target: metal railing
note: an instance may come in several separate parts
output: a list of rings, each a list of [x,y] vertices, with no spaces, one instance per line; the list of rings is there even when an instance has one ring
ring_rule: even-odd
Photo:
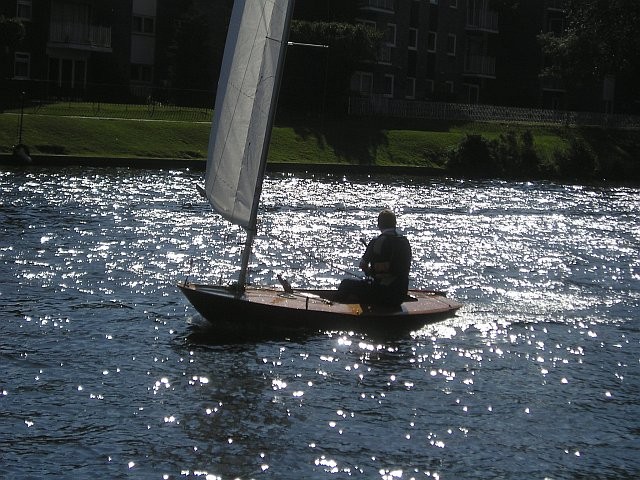
[[[56,22],[52,21],[50,24],[49,41],[53,43],[82,47],[91,47],[103,49],[111,49],[111,28],[78,23],[64,22]]]
[[[477,75],[485,77],[495,78],[496,74],[496,58],[483,55],[466,55],[465,58],[464,69],[464,73],[468,75]]]
[[[580,112],[559,110],[526,108],[486,105],[480,104],[464,104],[440,102],[426,102],[392,99],[374,95],[366,97],[349,97],[349,114],[356,116],[383,116],[400,118],[454,121],[501,122],[546,124],[551,125],[586,126],[600,126],[614,128],[621,128],[640,129],[640,116],[615,114],[607,114],[595,112]]]

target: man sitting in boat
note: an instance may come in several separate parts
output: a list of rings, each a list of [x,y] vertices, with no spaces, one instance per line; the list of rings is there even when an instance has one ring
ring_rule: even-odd
[[[338,289],[338,296],[340,301],[395,306],[401,305],[407,295],[411,260],[411,247],[406,237],[398,233],[396,229],[396,216],[390,209],[384,209],[379,214],[377,223],[381,233],[368,244],[359,266],[368,277],[360,280],[346,279],[342,281]]]

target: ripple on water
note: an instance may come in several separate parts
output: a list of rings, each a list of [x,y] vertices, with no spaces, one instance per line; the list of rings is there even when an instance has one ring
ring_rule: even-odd
[[[271,283],[283,271],[295,286],[335,286],[347,270],[357,268],[361,237],[374,237],[376,211],[385,206],[394,208],[415,252],[411,281],[416,288],[443,288],[466,304],[456,318],[424,328],[405,338],[371,338],[351,332],[333,332],[291,339],[226,339],[207,329],[172,285],[186,276],[215,282],[234,279],[243,233],[219,219],[194,194],[192,184],[200,179],[193,173],[91,169],[63,171],[44,170],[0,171],[0,310],[3,326],[0,358],[5,367],[0,386],[0,413],[7,427],[0,434],[0,457],[7,476],[178,478],[253,478],[264,474],[279,478],[563,478],[585,476],[631,478],[639,474],[639,333],[636,324],[640,300],[638,190],[624,187],[582,187],[540,183],[479,182],[378,177],[272,175],[265,183],[261,223],[251,267],[256,279]]]

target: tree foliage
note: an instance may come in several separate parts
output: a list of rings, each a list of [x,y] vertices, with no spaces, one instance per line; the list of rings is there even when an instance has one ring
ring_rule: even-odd
[[[281,97],[288,107],[293,107],[297,110],[306,109],[310,113],[326,109],[345,111],[339,105],[348,95],[350,78],[357,69],[361,61],[374,60],[378,43],[382,37],[381,32],[367,26],[342,22],[329,22],[293,20],[289,40],[301,45],[294,45],[288,48],[285,72]],[[322,45],[326,48],[313,47],[304,45]]]
[[[554,59],[554,68],[567,79],[574,80],[584,77],[600,80],[607,75],[625,75],[632,71],[637,72],[640,62],[640,2],[636,0],[567,0],[567,27],[564,35],[543,34],[540,38],[544,52]]]
[[[16,48],[16,47],[25,36],[25,28],[22,22],[16,18],[8,18],[0,15],[0,47],[7,47],[12,50]]]

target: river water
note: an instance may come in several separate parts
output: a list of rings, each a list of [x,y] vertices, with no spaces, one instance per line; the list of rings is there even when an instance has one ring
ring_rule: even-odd
[[[465,304],[456,317],[401,337],[371,338],[357,332],[320,332],[300,339],[234,341],[218,337],[173,286],[184,279],[232,281],[243,239],[240,231],[222,221],[193,192],[201,174],[179,171],[82,169],[56,170],[0,170],[0,478],[273,479],[440,479],[479,478],[628,479],[640,477],[640,189],[629,187],[462,181],[380,177],[271,175],[265,183],[260,230],[252,263],[253,281],[271,283],[283,272],[295,287],[334,285],[357,264],[361,237],[372,238],[378,209],[392,207],[413,247],[412,287],[443,289]]]

